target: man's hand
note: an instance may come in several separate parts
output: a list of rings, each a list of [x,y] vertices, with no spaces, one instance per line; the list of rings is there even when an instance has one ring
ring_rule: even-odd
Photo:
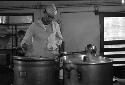
[[[23,43],[25,44],[22,44],[22,49],[24,53],[28,50],[27,46],[28,48],[27,44]]]

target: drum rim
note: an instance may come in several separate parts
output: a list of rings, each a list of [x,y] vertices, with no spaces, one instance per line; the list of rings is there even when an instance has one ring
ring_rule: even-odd
[[[27,57],[17,56],[13,56],[13,60],[29,60],[42,61],[54,61],[55,59],[56,58],[46,57]]]

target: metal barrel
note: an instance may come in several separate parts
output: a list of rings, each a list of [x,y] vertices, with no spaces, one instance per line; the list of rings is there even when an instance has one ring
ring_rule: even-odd
[[[64,61],[64,85],[113,85],[113,73],[112,62],[110,61],[105,62],[101,63],[90,63],[92,62],[88,63],[90,62],[76,63],[74,62],[68,63]]]
[[[59,85],[59,66],[57,61],[54,60],[56,59],[50,58],[40,58],[30,57],[26,57],[14,56],[13,60],[14,66],[14,85]]]

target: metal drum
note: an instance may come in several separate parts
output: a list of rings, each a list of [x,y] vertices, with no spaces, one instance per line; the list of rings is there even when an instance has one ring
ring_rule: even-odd
[[[109,59],[104,57],[98,57],[96,62],[92,62],[88,61],[89,62],[84,62],[83,59],[85,56],[86,55],[78,55],[80,54],[74,56],[74,55],[63,56],[65,57],[64,60],[64,85],[113,85],[113,79],[112,64],[112,60]],[[103,61],[99,61],[100,58]]]
[[[14,66],[14,85],[58,85],[59,81],[58,78],[59,80],[59,71],[58,67],[59,67],[58,63],[59,62],[52,58],[42,58],[30,57],[26,57],[14,56],[13,60]]]

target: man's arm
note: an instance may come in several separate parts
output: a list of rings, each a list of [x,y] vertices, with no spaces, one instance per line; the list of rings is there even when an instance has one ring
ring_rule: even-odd
[[[62,43],[63,37],[61,33],[59,24],[57,22],[56,29],[56,36],[58,43],[57,41],[57,45],[61,45]]]
[[[26,51],[31,48],[31,47],[33,40],[32,41],[33,29],[32,31],[33,27],[32,25],[28,28],[30,29],[27,29],[26,33],[22,41],[21,42],[21,46],[24,52],[25,51]]]
[[[57,31],[56,37],[62,40],[63,38],[62,33],[61,33],[59,24],[57,23],[56,29]]]

